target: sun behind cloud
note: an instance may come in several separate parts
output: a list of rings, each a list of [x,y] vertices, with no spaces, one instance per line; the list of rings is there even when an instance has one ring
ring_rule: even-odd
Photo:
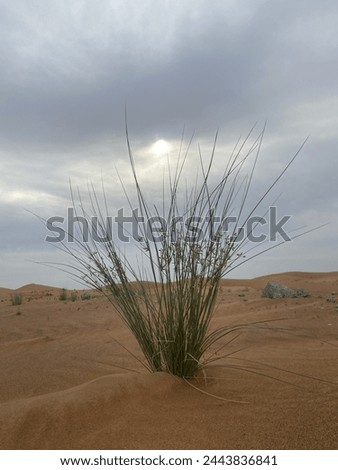
[[[152,146],[151,149],[153,153],[157,156],[160,156],[168,153],[169,152],[171,147],[169,143],[166,141],[162,139],[159,139],[161,140],[157,140]]]

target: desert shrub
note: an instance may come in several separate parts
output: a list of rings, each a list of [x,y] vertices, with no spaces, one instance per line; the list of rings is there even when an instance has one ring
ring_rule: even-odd
[[[72,291],[70,295],[70,299],[73,303],[74,302],[78,299],[78,295],[76,291]]]
[[[63,248],[74,260],[68,266],[81,281],[106,295],[136,339],[146,360],[146,366],[152,371],[165,371],[180,377],[192,377],[205,362],[205,354],[216,342],[235,331],[248,325],[226,326],[214,329],[210,327],[221,279],[236,267],[270,248],[261,248],[246,256],[253,248],[246,248],[249,233],[243,238],[240,229],[261,204],[297,156],[297,152],[278,176],[258,199],[250,203],[248,198],[263,136],[263,132],[248,146],[249,136],[237,146],[222,170],[217,182],[212,184],[210,175],[213,169],[217,138],[216,136],[209,161],[205,164],[200,152],[199,163],[201,177],[193,183],[191,188],[184,187],[182,176],[189,150],[180,152],[174,170],[168,162],[168,174],[167,185],[163,182],[162,199],[158,205],[152,196],[147,197],[141,186],[127,132],[127,143],[139,215],[146,221],[157,220],[156,230],[149,230],[149,226],[135,218],[140,236],[135,241],[140,264],[136,267],[133,259],[124,254],[112,236],[104,243],[98,242],[92,231],[89,242],[84,242],[80,232],[74,239],[76,248],[64,244]],[[102,203],[94,187],[90,187],[88,193],[90,200],[90,211],[99,221],[97,229],[102,237],[107,236],[105,219],[109,214],[106,192]],[[78,214],[86,218],[89,214],[80,195],[77,205],[71,188],[74,207],[80,207]],[[230,233],[223,230],[227,218],[235,213],[237,222]],[[121,183],[131,210],[133,208],[132,197]],[[219,217],[219,225],[215,227],[212,215]],[[184,216],[184,223],[175,223]]]
[[[22,304],[22,295],[20,294],[13,294],[11,297],[11,302],[13,306],[17,306]]]
[[[63,288],[60,292],[59,296],[59,300],[62,301],[66,301],[67,299],[68,294],[66,289]]]
[[[81,300],[89,300],[91,299],[91,295],[89,293],[85,292],[86,293],[82,293],[81,296]]]

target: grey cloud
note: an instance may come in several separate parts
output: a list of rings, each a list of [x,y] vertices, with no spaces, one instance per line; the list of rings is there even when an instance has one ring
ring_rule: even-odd
[[[69,177],[85,189],[88,178],[100,185],[101,172],[109,182],[113,201],[117,207],[124,201],[115,173],[116,165],[129,186],[130,180],[124,132],[124,109],[127,104],[130,135],[139,168],[146,169],[145,186],[152,192],[157,169],[145,155],[145,148],[161,137],[176,143],[185,124],[187,139],[195,131],[196,137],[191,153],[196,154],[198,140],[206,151],[211,147],[215,130],[220,128],[219,165],[240,134],[244,135],[256,121],[268,123],[252,196],[254,201],[310,133],[310,140],[276,190],[284,193],[279,203],[282,212],[295,214],[303,224],[307,216],[317,218],[322,214],[332,214],[333,229],[323,237],[327,246],[334,247],[337,205],[335,176],[338,170],[336,129],[338,108],[337,85],[338,65],[336,60],[338,7],[335,1],[298,0],[244,1],[205,0],[160,2],[150,0],[139,2],[116,0],[103,0],[96,4],[80,0],[70,2],[51,0],[15,0],[0,3],[0,52],[2,72],[0,78],[0,209],[3,246],[15,252],[23,243],[34,252],[38,251],[38,233],[33,220],[22,217],[21,206],[45,216],[64,210],[69,202]],[[328,266],[331,253],[321,265]],[[189,169],[195,167],[191,156]]]
[[[30,13],[26,3],[16,28],[22,27],[23,31],[10,37],[5,56],[13,60],[13,49],[16,62],[8,64],[11,71],[17,66],[17,76],[4,84],[5,103],[3,107],[1,127],[3,133],[27,143],[31,141],[56,143],[86,141],[114,130],[123,131],[124,102],[128,104],[135,134],[149,134],[155,123],[162,122],[162,126],[174,133],[186,122],[207,130],[238,121],[245,114],[252,123],[259,117],[279,112],[280,107],[294,104],[295,100],[311,98],[311,93],[334,86],[332,75],[325,72],[325,66],[335,68],[329,55],[315,54],[308,46],[310,32],[306,29],[307,16],[313,10],[300,1],[291,7],[291,14],[285,2],[258,2],[258,8],[245,20],[231,24],[231,12],[224,9],[224,2],[197,2],[191,10],[198,10],[196,17],[174,1],[174,7],[163,14],[154,2],[144,2],[132,11],[130,3],[102,2],[102,13],[93,16],[99,22],[93,25],[81,2],[74,2],[79,8],[61,8],[53,1],[51,14],[41,1],[34,3],[40,7]],[[325,5],[319,10],[314,2],[315,14],[325,18]],[[303,35],[302,42],[297,39],[297,29]],[[148,19],[147,28],[140,27]],[[18,10],[12,14],[12,29],[15,15]],[[326,49],[333,46],[329,40]],[[302,92],[307,81],[306,94]],[[157,28],[151,25],[158,22]]]

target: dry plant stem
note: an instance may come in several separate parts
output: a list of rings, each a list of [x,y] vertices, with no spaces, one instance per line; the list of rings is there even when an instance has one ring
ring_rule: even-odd
[[[244,401],[231,399],[227,399],[210,393],[197,387],[190,382],[186,379],[184,377],[185,382],[190,386],[199,392],[216,399],[227,402],[239,404],[249,404],[249,402],[248,401]]]
[[[220,282],[223,276],[242,263],[243,249],[247,240],[237,242],[240,219],[245,223],[267,196],[297,156],[298,152],[248,212],[248,216],[243,219],[264,133],[264,129],[246,150],[252,130],[241,144],[237,144],[218,182],[212,186],[210,182],[216,150],[217,138],[216,134],[209,162],[205,165],[200,151],[201,182],[196,181],[191,190],[182,190],[182,176],[191,142],[184,153],[183,148],[183,137],[175,169],[168,163],[168,197],[163,180],[162,201],[159,205],[149,204],[140,184],[126,126],[127,145],[139,213],[146,221],[156,215],[169,223],[160,225],[156,235],[161,234],[160,240],[156,240],[155,233],[148,233],[144,225],[138,222],[140,238],[136,243],[143,260],[136,269],[132,263],[121,251],[117,243],[111,238],[105,243],[98,243],[92,235],[89,243],[83,242],[82,233],[74,237],[75,246],[70,247],[63,243],[61,248],[73,258],[74,264],[64,265],[65,270],[71,268],[79,280],[103,293],[108,298],[136,339],[146,360],[146,366],[152,371],[165,371],[180,377],[193,377],[204,361],[205,354],[211,346],[231,332],[250,325],[238,325],[231,328],[225,327],[212,330],[210,326]],[[71,187],[73,207],[79,207],[76,214],[86,217],[93,213],[97,218],[100,235],[106,235],[105,219],[109,214],[109,206],[104,187],[102,204],[94,187],[88,186],[89,204],[88,211],[78,190],[77,195],[77,205],[74,192]],[[192,236],[193,226],[189,232],[180,224],[170,225],[170,221],[182,216],[187,220],[202,220],[202,237]],[[234,210],[237,216],[237,223],[229,235],[222,231],[223,223]],[[253,161],[249,175],[242,177],[243,169],[252,155]],[[133,209],[132,196],[121,181],[129,207]],[[213,226],[210,214],[220,215],[219,229]],[[235,208],[235,202],[239,199],[239,208]],[[144,264],[145,260],[148,264],[148,270]]]

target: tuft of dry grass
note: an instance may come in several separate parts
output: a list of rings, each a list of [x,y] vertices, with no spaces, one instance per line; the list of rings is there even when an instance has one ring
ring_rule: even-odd
[[[20,294],[15,294],[11,296],[11,302],[13,306],[18,306],[22,304],[22,295]]]
[[[163,183],[162,202],[157,205],[146,198],[146,193],[141,186],[127,130],[127,146],[138,206],[138,215],[146,221],[157,219],[156,230],[150,231],[145,224],[136,219],[140,236],[135,242],[143,262],[135,268],[133,260],[121,252],[120,245],[111,237],[104,243],[97,242],[92,232],[88,243],[80,235],[74,238],[75,245],[70,247],[64,243],[61,248],[72,257],[73,263],[66,265],[82,282],[106,295],[136,339],[144,355],[146,367],[151,371],[165,371],[176,376],[187,378],[195,375],[205,362],[205,353],[219,340],[249,325],[211,329],[210,324],[214,311],[220,280],[237,266],[272,248],[261,248],[249,256],[245,257],[252,248],[246,250],[248,234],[242,240],[240,230],[265,199],[298,155],[298,151],[260,198],[249,206],[248,199],[265,129],[248,145],[252,130],[242,142],[237,144],[216,184],[211,182],[217,139],[216,135],[209,160],[206,165],[199,151],[199,163],[201,178],[194,183],[190,189],[183,188],[182,176],[190,146],[184,152],[182,144],[174,170],[168,162],[168,178]],[[105,220],[109,213],[106,193],[103,187],[103,204],[99,199],[95,189],[92,185],[88,190],[91,212],[98,220],[97,229],[102,237],[106,236]],[[228,215],[236,215],[237,221],[230,233],[224,232],[223,227]],[[78,191],[78,216],[88,217],[88,212]],[[121,181],[130,209],[132,209],[131,196]],[[212,214],[220,217],[218,227],[213,224]],[[73,206],[76,206],[74,193],[71,187]],[[171,223],[183,217],[184,223]],[[244,169],[249,167],[249,173],[243,176]],[[151,282],[151,289],[145,280]]]

